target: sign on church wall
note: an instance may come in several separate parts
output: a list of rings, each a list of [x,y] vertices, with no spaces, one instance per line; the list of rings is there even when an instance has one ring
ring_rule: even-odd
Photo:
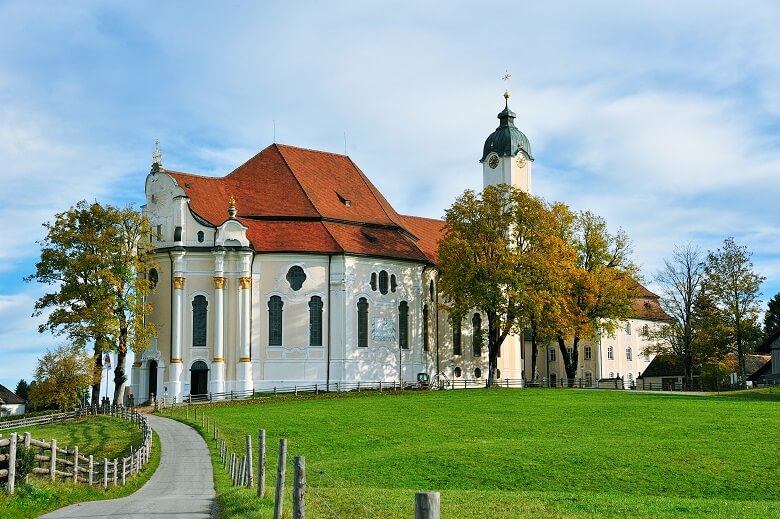
[[[372,339],[376,341],[395,341],[395,323],[394,319],[388,318],[374,318],[372,322]]]

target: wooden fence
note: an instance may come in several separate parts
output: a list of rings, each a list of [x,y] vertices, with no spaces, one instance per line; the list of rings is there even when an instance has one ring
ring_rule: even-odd
[[[143,439],[139,445],[131,446],[128,456],[112,459],[95,459],[93,455],[80,452],[78,446],[62,448],[57,446],[57,440],[53,439],[49,442],[33,439],[28,431],[21,436],[15,432],[8,438],[0,438],[0,460],[7,468],[0,469],[0,481],[6,481],[6,490],[10,493],[14,493],[17,478],[16,471],[18,457],[23,455],[31,449],[35,449],[35,464],[30,473],[55,481],[70,479],[75,483],[99,485],[106,489],[110,485],[125,485],[127,477],[138,473],[145,464],[150,460],[152,447],[152,433],[147,418],[135,410],[118,406],[83,408],[73,412],[11,422],[27,422],[12,426],[15,428],[42,423],[50,423],[99,414],[111,415],[128,421],[138,426],[143,431]],[[48,421],[36,422],[38,418],[43,418]]]

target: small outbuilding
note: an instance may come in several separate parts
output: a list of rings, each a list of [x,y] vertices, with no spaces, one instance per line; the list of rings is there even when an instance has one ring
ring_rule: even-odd
[[[25,413],[26,409],[26,403],[23,399],[7,388],[0,384],[0,416],[21,415]]]

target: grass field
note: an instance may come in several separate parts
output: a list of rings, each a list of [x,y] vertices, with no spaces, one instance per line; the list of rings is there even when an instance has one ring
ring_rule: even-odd
[[[111,499],[128,495],[142,486],[151,476],[159,463],[159,442],[155,434],[151,461],[142,470],[139,476],[128,480],[126,487],[111,487],[106,491],[101,488],[67,482],[52,483],[42,479],[30,478],[30,484],[17,484],[16,493],[12,496],[0,491],[0,516],[4,519],[15,519],[32,518],[67,505],[78,502],[105,499]],[[78,445],[81,453],[94,455],[96,459],[107,458],[111,459],[127,455],[130,445],[139,445],[143,438],[140,429],[124,420],[112,417],[98,416],[42,426],[28,427],[15,432],[29,431],[33,437],[47,441],[55,437],[60,448]],[[8,430],[1,433],[6,436],[15,431]]]
[[[323,500],[341,517],[399,518],[412,516],[415,491],[441,491],[442,517],[472,518],[565,517],[780,517],[780,445],[777,440],[780,412],[775,395],[766,398],[708,397],[639,393],[540,389],[536,390],[486,390],[345,395],[330,397],[270,400],[260,404],[218,405],[200,408],[219,425],[222,437],[231,441],[233,449],[241,453],[246,433],[256,437],[258,427],[268,430],[268,493],[273,496],[278,438],[287,437],[290,461],[296,454],[306,456],[309,517],[336,517],[324,507]],[[223,517],[271,517],[273,498],[257,499],[251,490],[232,488],[221,466],[214,469]],[[288,487],[292,478],[292,466],[288,465]]]

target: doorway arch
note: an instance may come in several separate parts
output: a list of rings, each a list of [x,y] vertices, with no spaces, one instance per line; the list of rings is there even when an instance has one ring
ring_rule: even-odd
[[[190,395],[204,395],[208,393],[208,375],[209,369],[207,365],[204,361],[200,360],[193,363],[190,369]]]
[[[150,402],[153,394],[156,399],[158,397],[157,380],[158,367],[158,363],[155,359],[148,362],[148,390],[147,394]]]

